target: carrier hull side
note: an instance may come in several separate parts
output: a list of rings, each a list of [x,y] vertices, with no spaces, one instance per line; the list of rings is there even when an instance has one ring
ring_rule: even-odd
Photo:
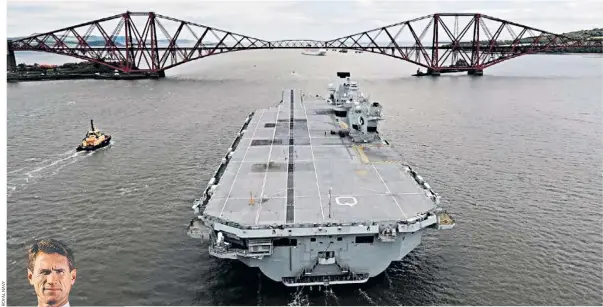
[[[298,246],[275,247],[271,256],[260,259],[237,257],[237,259],[250,267],[258,267],[264,275],[274,281],[281,282],[287,286],[301,286],[358,283],[363,283],[385,271],[393,261],[400,261],[421,243],[422,231],[398,237],[395,242],[354,243],[355,236],[342,236],[342,241],[337,241],[337,237],[316,238],[317,240],[311,243],[310,238],[297,238]],[[328,251],[334,251],[334,263],[318,264],[320,251],[324,250],[328,247]],[[359,278],[348,278],[355,274]],[[352,274],[346,274],[345,269]],[[220,258],[219,254],[214,256]]]

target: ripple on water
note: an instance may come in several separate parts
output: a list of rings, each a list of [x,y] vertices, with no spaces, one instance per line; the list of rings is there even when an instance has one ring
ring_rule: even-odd
[[[600,97],[600,60],[574,56],[533,56],[510,61],[479,78],[445,76],[435,79],[404,78],[404,70],[411,74],[415,68],[384,57],[329,54],[328,62],[294,53],[236,53],[178,67],[167,79],[118,82],[88,80],[20,84],[8,86],[8,217],[7,244],[9,305],[36,304],[31,287],[25,278],[25,249],[38,238],[56,237],[69,242],[75,248],[79,279],[72,295],[72,304],[101,305],[533,305],[602,305],[601,290],[602,276],[601,156],[603,152]],[[323,93],[335,70],[352,65],[363,89],[385,106],[381,132],[442,197],[442,203],[458,220],[454,231],[425,233],[422,244],[401,261],[393,263],[385,273],[362,285],[333,287],[329,290],[289,289],[262,276],[258,270],[233,261],[220,261],[209,256],[206,247],[185,235],[192,200],[198,198],[248,114],[256,108],[271,106],[281,98],[280,88],[301,84],[309,92]],[[71,157],[73,145],[80,140],[92,107],[98,108],[94,123],[116,137],[112,146],[90,155]],[[555,67],[559,60],[579,70],[563,72],[565,76],[543,76],[539,66]],[[53,131],[52,143],[38,138],[39,131]],[[29,145],[32,141],[46,142],[35,148]],[[46,95],[30,96],[32,90]]]

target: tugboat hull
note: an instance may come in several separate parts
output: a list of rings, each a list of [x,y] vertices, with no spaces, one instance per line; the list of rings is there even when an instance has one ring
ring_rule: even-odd
[[[83,146],[80,144],[76,149],[77,152],[82,151],[91,151],[102,148],[110,144],[111,136],[109,135],[105,135],[105,140],[104,140],[98,144],[89,146]]]

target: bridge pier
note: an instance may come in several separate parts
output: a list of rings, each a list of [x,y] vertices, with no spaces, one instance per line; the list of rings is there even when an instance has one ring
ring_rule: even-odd
[[[434,70],[431,68],[427,68],[426,72],[424,73],[419,70],[418,69],[416,74],[413,74],[413,76],[421,77],[422,76],[440,76],[441,72],[439,71]]]
[[[470,70],[467,72],[469,76],[470,75],[479,76],[483,76],[483,70],[479,69],[474,69],[476,70]]]
[[[161,78],[165,78],[165,71],[163,70],[161,70],[157,72],[160,79]]]
[[[440,76],[441,72],[440,74],[440,71],[436,71],[431,69],[428,69],[427,72],[428,75],[433,76]]]
[[[7,41],[7,71],[16,71],[17,67],[15,55],[14,51],[12,48],[12,46],[11,41]]]

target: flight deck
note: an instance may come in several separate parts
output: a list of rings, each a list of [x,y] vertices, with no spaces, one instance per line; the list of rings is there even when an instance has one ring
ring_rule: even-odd
[[[295,89],[284,89],[281,101],[275,106],[254,111],[246,119],[204,190],[202,198],[194,200],[194,216],[187,229],[188,235],[208,243],[209,254],[217,258],[238,260],[250,267],[258,267],[264,275],[289,287],[362,283],[386,270],[391,263],[402,259],[420,244],[423,233],[428,229],[453,229],[455,220],[439,206],[441,198],[431,187],[399,154],[405,143],[395,149],[380,135],[377,122],[383,120],[381,104],[368,98],[346,72],[337,72],[341,84],[328,84],[328,98],[307,94]]]
[[[303,95],[301,91],[284,90],[282,102],[273,108],[255,110],[205,209],[204,214],[247,226],[301,223],[332,222],[347,222],[405,220],[433,209],[435,205],[424,190],[406,170],[401,155],[386,142],[379,138],[369,143],[359,144],[338,134],[338,130],[347,126],[334,115],[334,111],[324,100]]]

